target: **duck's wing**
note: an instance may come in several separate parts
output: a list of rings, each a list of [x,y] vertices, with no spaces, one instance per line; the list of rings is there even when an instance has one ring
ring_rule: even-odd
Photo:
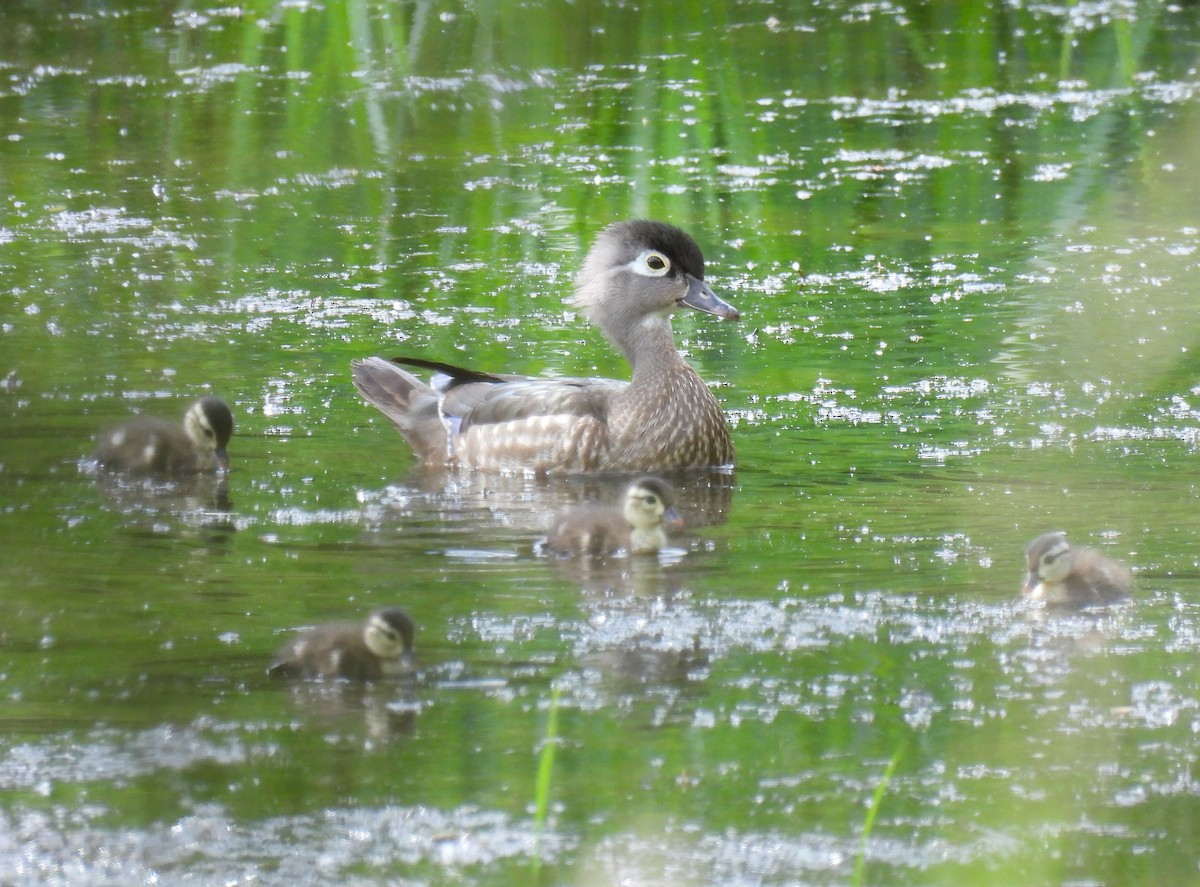
[[[526,377],[511,375],[501,375],[486,373],[449,364],[444,362],[404,356],[389,358],[391,363],[430,370],[438,376],[446,377],[446,386],[452,387],[475,382],[495,383],[509,380],[518,380]]]
[[[419,358],[400,357],[386,361],[376,357],[356,363],[356,384],[366,397],[386,412],[409,441],[434,465],[433,446],[417,447],[422,442],[412,426],[427,430],[424,436],[445,446],[440,462],[490,470],[517,470],[539,472],[587,472],[601,469],[610,450],[608,418],[611,399],[629,385],[615,380],[572,378],[552,379],[513,375],[490,374]],[[383,377],[398,376],[407,393],[386,397],[390,411],[370,394],[357,377],[368,368],[382,365],[390,369]],[[401,364],[434,372],[430,386],[419,382]],[[419,412],[412,407],[414,402],[422,404]],[[435,410],[429,410],[429,401],[435,401]]]
[[[451,419],[460,418],[459,433],[465,433],[472,427],[509,423],[552,416],[591,418],[603,423],[607,421],[609,398],[624,387],[624,383],[606,380],[564,379],[540,379],[530,378],[490,384],[482,383],[458,387],[447,393],[443,401],[443,414]]]
[[[471,427],[514,422],[550,416],[572,416],[593,418],[602,422],[607,421],[608,401],[627,386],[626,382],[596,378],[545,378],[506,374],[491,374],[419,358],[397,357],[392,362],[433,370],[432,386],[439,396],[441,414],[453,434],[465,434]]]

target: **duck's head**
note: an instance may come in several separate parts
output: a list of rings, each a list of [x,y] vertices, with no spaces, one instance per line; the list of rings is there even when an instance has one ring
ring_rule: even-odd
[[[228,406],[221,400],[215,397],[204,397],[192,404],[185,414],[183,423],[185,432],[205,461],[210,461],[223,470],[229,469],[227,447],[233,431],[233,416]]]
[[[1055,584],[1063,581],[1070,572],[1072,565],[1071,549],[1063,532],[1049,532],[1038,537],[1030,543],[1026,550],[1028,576],[1023,590],[1026,595],[1031,594],[1041,584]]]
[[[666,223],[644,220],[615,222],[599,234],[576,278],[574,304],[620,345],[623,331],[646,321],[668,321],[672,313],[685,307],[733,320],[739,317],[738,311],[715,294],[704,279],[704,259],[695,241],[680,228]]]
[[[406,611],[397,607],[388,607],[375,611],[368,619],[363,630],[363,640],[369,650],[380,659],[389,660],[400,660],[407,666],[411,667],[413,663],[414,623]]]
[[[665,524],[672,527],[678,526],[681,522],[674,508],[675,494],[673,487],[665,481],[656,477],[643,477],[631,484],[626,490],[623,505],[623,513],[628,523],[638,530],[649,530]]]

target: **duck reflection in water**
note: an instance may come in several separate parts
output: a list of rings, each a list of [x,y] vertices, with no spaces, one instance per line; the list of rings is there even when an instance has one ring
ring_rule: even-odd
[[[600,503],[620,518],[622,498],[630,485],[630,476],[543,476],[432,472],[420,467],[403,481],[375,491],[363,490],[358,493],[364,519],[360,527],[365,544],[390,546],[409,545],[423,553],[433,550],[454,551],[468,539],[471,550],[501,557],[518,557],[532,544],[540,553],[556,518],[580,506]],[[706,527],[724,524],[730,510],[736,484],[735,473],[725,470],[691,470],[671,473],[661,478],[675,490],[674,512],[689,534]],[[560,562],[603,562],[601,558],[563,557]]]
[[[1093,549],[1070,547],[1064,532],[1050,532],[1037,537],[1026,549],[1027,578],[1023,591],[1025,599],[1045,602],[1048,606],[1065,609],[1079,609],[1116,603],[1127,599],[1131,594],[1132,574],[1125,565]]]

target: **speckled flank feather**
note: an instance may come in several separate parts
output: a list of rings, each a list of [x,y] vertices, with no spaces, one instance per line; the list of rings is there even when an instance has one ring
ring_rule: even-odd
[[[526,470],[542,473],[558,472],[583,473],[597,471],[601,465],[597,456],[604,451],[607,429],[595,417],[555,414],[486,425],[473,424],[465,434],[456,438],[456,454],[463,464],[487,471]]]
[[[727,423],[715,396],[675,349],[669,316],[683,306],[735,320],[737,311],[719,299],[703,281],[703,258],[693,239],[676,227],[656,222],[637,221],[614,224],[600,234],[577,277],[575,303],[630,363],[633,377],[629,383],[605,379],[544,379],[483,373],[419,359],[395,358],[393,363],[377,357],[352,362],[352,376],[361,395],[387,415],[425,463],[493,471],[532,471],[542,473],[649,471],[733,464],[734,450]],[[395,363],[434,369],[437,375],[429,386]]]

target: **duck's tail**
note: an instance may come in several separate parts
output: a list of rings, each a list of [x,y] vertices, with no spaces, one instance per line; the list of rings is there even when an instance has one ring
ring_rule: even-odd
[[[437,393],[428,385],[394,363],[374,355],[368,358],[352,361],[351,368],[353,382],[362,397],[382,412],[390,420],[412,448],[416,456],[428,465],[445,465],[450,457],[447,430],[439,412],[439,399]]]

